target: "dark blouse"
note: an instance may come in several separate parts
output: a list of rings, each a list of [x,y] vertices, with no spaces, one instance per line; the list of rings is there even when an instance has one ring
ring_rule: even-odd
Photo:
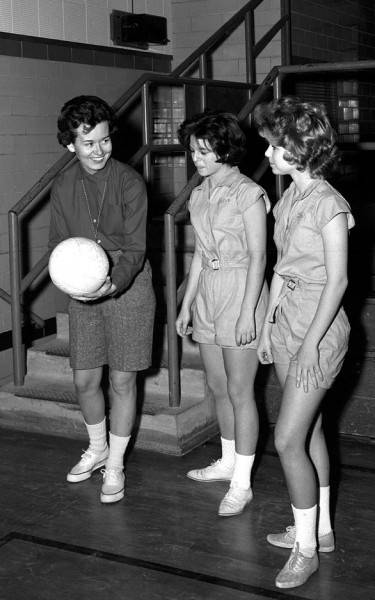
[[[91,222],[87,202],[93,219],[97,219],[106,181],[107,183],[102,210],[99,220],[97,238],[106,251],[123,250],[119,261],[112,269],[111,278],[117,289],[117,293],[124,291],[142,268],[145,258],[146,236],[147,200],[146,186],[142,178],[133,168],[110,157],[105,167],[92,175],[86,172],[78,161],[55,178],[51,191],[51,217],[49,239],[49,249],[52,250],[58,243],[70,237],[84,237],[95,240],[93,224]],[[82,180],[86,191],[87,203],[84,192]]]

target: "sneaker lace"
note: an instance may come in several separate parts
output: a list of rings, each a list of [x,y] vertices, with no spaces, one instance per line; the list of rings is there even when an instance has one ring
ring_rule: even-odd
[[[104,468],[100,470],[103,475],[103,478],[114,481],[116,482],[119,478],[121,471],[121,469],[115,469],[117,468],[110,469],[106,469]]]
[[[89,449],[87,450],[83,450],[83,454],[81,456],[81,462],[84,464],[91,461],[93,454]]]

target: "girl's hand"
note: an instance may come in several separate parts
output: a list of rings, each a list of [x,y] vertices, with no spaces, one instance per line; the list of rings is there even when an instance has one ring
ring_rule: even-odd
[[[324,377],[319,364],[319,351],[317,347],[309,345],[304,342],[298,351],[292,359],[292,360],[296,360],[297,364],[296,371],[296,385],[298,388],[302,385],[305,392],[308,392],[309,378],[315,388],[318,389],[318,378],[323,381]]]
[[[182,307],[176,321],[176,328],[177,334],[182,337],[186,337],[193,333],[193,329],[189,324],[191,320],[191,315],[189,310],[183,307]]]
[[[76,295],[71,295],[72,298],[83,302],[93,301],[106,296],[113,294],[116,290],[116,286],[112,283],[111,279],[108,275],[106,279],[100,288],[96,292],[88,294]]]
[[[262,330],[259,340],[257,351],[258,358],[261,364],[273,364],[272,348],[270,338],[270,324],[265,323]]]
[[[246,317],[241,314],[237,322],[235,330],[235,338],[237,346],[245,345],[251,343],[256,337],[256,333],[255,320],[253,316],[247,314]]]

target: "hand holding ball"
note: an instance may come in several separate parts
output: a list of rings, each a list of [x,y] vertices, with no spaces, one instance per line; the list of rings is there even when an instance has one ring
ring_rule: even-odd
[[[86,294],[94,293],[102,286],[106,279],[109,269],[109,263],[107,255],[101,246],[93,240],[80,237],[75,237],[66,239],[56,246],[52,252],[49,261],[49,272],[52,282],[62,291],[72,296],[78,296]]]

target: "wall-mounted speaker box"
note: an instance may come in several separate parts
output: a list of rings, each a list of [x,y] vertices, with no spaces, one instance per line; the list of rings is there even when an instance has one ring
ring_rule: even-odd
[[[167,37],[167,19],[163,17],[146,14],[139,14],[129,13],[121,11],[113,10],[111,14],[111,38],[115,45],[135,45],[144,47],[148,47],[148,44],[167,44],[169,41]]]

